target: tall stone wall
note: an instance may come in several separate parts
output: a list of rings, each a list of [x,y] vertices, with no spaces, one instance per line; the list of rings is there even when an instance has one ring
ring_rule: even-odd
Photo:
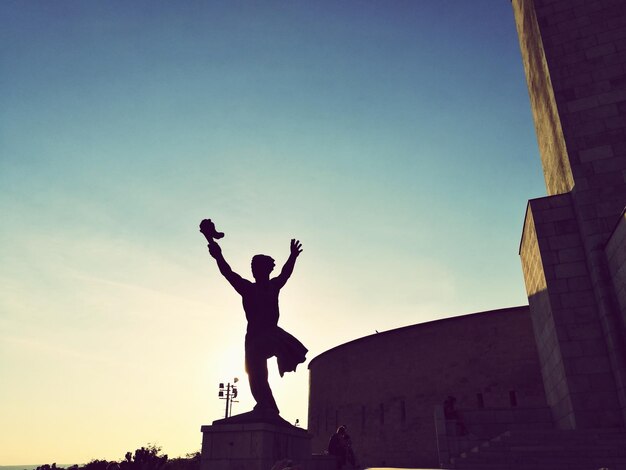
[[[313,452],[325,450],[330,436],[339,424],[347,424],[359,462],[365,466],[386,466],[435,468],[439,466],[434,418],[435,406],[443,404],[448,395],[456,396],[458,408],[476,409],[482,405],[486,409],[511,409],[513,392],[516,407],[546,407],[531,323],[527,306],[458,317],[416,325],[369,336],[334,348],[313,359],[310,364],[309,432],[313,434]]]
[[[607,261],[605,247],[616,223],[626,204],[626,9],[623,0],[513,0],[513,4],[547,188],[549,195],[570,194],[572,217],[567,226],[576,231],[581,244],[582,258],[576,261],[556,260],[553,269],[564,271],[572,262],[586,265],[575,296],[588,308],[588,317],[583,322],[600,325],[603,346],[613,379],[614,400],[607,396],[604,400],[587,385],[570,380],[579,375],[575,370],[567,374],[567,387],[574,414],[565,420],[566,409],[553,409],[558,425],[571,427],[624,426],[626,422],[626,346],[624,342],[624,325],[615,301],[615,279]],[[572,337],[557,334],[556,346],[565,357],[564,348],[571,348]],[[588,359],[604,371],[605,363],[598,348]],[[561,317],[577,315],[572,307],[560,306]],[[560,285],[551,286],[548,281],[548,298],[554,299]],[[620,424],[609,418],[617,406]],[[608,417],[600,423],[590,417],[594,415]],[[533,317],[545,314],[535,310],[531,301]],[[552,302],[554,316],[558,314]],[[524,238],[531,237],[525,230]],[[584,350],[582,343],[576,349]],[[536,221],[538,213],[533,212]]]
[[[513,1],[517,28],[522,58],[524,65],[535,126],[548,194],[560,194],[570,191],[574,185],[570,162],[568,161],[564,138],[550,75],[534,6],[531,1]]]
[[[542,161],[549,195],[570,191],[576,185],[578,191],[611,187],[623,196],[624,180],[620,170],[626,169],[623,157],[626,151],[624,140],[626,125],[626,9],[622,0],[513,0],[513,5]],[[617,208],[606,213],[610,229],[623,207],[623,198],[617,197]]]
[[[546,253],[549,242],[544,231],[537,232],[532,206],[529,203],[524,226],[524,234],[520,247],[532,321],[546,397],[547,403],[555,412],[564,408],[571,409],[571,403],[568,390],[562,389],[567,383],[563,380],[566,374],[560,349],[553,347],[558,343],[557,330],[552,309],[552,305],[547,287],[546,273],[544,269],[544,258],[554,257],[553,253]],[[556,413],[554,419],[558,422],[561,416],[565,417],[570,413]],[[553,282],[554,273],[550,269],[547,276]],[[540,240],[543,247],[543,256],[539,244]]]
[[[584,247],[579,233],[570,194],[535,199],[529,202],[520,253],[523,261],[531,314],[547,401],[551,409],[556,427],[563,429],[605,427],[619,427],[621,422],[614,380],[607,350],[585,259]]]

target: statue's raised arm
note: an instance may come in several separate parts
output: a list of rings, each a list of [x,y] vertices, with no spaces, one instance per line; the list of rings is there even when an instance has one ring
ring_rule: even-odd
[[[217,231],[213,222],[209,219],[204,219],[200,224],[200,232],[204,235],[208,242],[209,254],[215,259],[221,274],[223,275],[238,293],[242,295],[248,281],[244,279],[238,274],[233,271],[223,256],[220,245],[214,240],[224,238],[224,233]]]
[[[293,272],[295,265],[296,260],[298,256],[302,253],[302,245],[299,240],[291,239],[290,252],[289,257],[285,263],[279,275],[275,278],[275,282],[276,282],[279,288],[282,288],[290,277]]]

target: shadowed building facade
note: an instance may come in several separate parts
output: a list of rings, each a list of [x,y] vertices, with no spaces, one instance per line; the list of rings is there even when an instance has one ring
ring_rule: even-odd
[[[619,428],[624,426],[626,415],[626,378],[624,332],[626,316],[624,290],[626,258],[624,251],[624,208],[626,204],[626,6],[623,1],[513,0],[514,9],[548,196],[529,201],[523,231],[520,252],[547,400],[557,427],[562,429]]]
[[[517,462],[557,461],[567,468],[594,468],[611,465],[605,455],[613,455],[616,462],[626,462],[626,201],[626,5],[624,0],[512,0],[548,196],[528,201],[519,251],[530,307],[506,309],[416,325],[356,340],[327,351],[310,362],[309,428],[314,437],[314,450],[321,450],[336,425],[346,423],[364,465],[429,466],[480,468],[493,459],[511,459],[513,449],[534,449],[535,454],[516,456]],[[457,399],[460,418],[442,416],[441,404],[450,394]],[[460,456],[479,442],[490,442],[492,452],[480,462],[480,445],[468,458]],[[567,449],[559,461],[553,449]],[[548,452],[537,458],[543,445]],[[506,465],[501,468],[529,468]],[[503,445],[500,455],[494,449]]]
[[[314,358],[310,363],[309,433],[313,434],[312,451],[319,452],[325,450],[330,436],[340,424],[346,424],[358,459],[365,466],[390,466],[435,468],[439,466],[438,449],[434,409],[441,406],[449,394],[456,398],[458,407],[464,410],[472,409],[474,425],[471,430],[474,434],[488,436],[508,429],[516,411],[521,410],[526,421],[548,424],[549,420],[528,307],[518,307],[451,318],[405,327],[368,336],[336,347]]]

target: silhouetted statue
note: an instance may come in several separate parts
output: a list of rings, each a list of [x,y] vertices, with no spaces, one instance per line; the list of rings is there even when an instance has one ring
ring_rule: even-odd
[[[278,298],[280,290],[291,276],[297,258],[302,251],[302,245],[298,240],[292,239],[289,257],[278,276],[269,279],[275,265],[274,258],[260,254],[252,258],[251,267],[255,283],[245,279],[233,271],[222,255],[221,248],[215,240],[224,237],[223,233],[217,232],[211,219],[204,219],[200,225],[200,230],[206,237],[210,254],[216,261],[221,273],[242,297],[243,306],[248,323],[245,341],[245,363],[252,395],[257,403],[252,413],[245,417],[241,414],[242,419],[267,418],[278,417],[279,411],[268,382],[267,360],[276,355],[281,378],[287,372],[296,370],[297,365],[304,362],[307,350],[296,338],[277,326],[279,315],[279,307]],[[228,419],[233,422],[238,416]]]

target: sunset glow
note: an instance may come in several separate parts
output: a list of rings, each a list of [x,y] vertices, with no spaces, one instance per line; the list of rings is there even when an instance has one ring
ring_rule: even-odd
[[[239,377],[240,395],[233,412],[247,411],[253,406],[242,365],[246,323],[239,297],[217,271],[197,224],[211,217],[226,235],[220,243],[233,270],[250,279],[250,258],[257,253],[272,255],[279,269],[288,257],[290,238],[301,239],[304,250],[280,298],[280,325],[309,347],[308,360],[337,345],[375,332],[449,316],[527,303],[517,251],[526,201],[544,191],[511,5],[505,0],[183,2],[59,1],[0,1],[2,68],[0,75],[0,349],[0,464],[84,463],[92,459],[121,459],[127,451],[154,442],[172,457],[200,450],[200,426],[222,417],[224,404],[217,396],[218,384]],[[281,379],[272,360],[270,379],[283,418],[307,426],[308,363]]]

